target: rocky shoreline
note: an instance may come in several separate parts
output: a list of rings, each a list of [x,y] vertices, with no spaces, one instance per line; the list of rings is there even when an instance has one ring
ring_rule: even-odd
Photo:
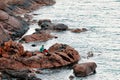
[[[70,29],[67,25],[60,23],[52,23],[52,21],[48,19],[40,20],[38,21],[38,25],[41,27],[37,29],[36,28],[34,33],[30,35],[25,35],[23,38],[23,35],[29,30],[29,26],[32,22],[33,23],[35,22],[30,20],[32,20],[32,15],[29,15],[28,13],[42,6],[47,6],[55,4],[55,1],[53,0],[1,0],[0,3],[0,48],[0,80],[3,79],[11,79],[15,78],[17,80],[41,80],[41,79],[36,77],[35,74],[36,72],[40,73],[42,72],[38,70],[41,69],[57,68],[61,67],[76,63],[81,59],[80,55],[79,54],[75,49],[70,46],[66,44],[58,43],[53,44],[55,45],[51,45],[48,50],[49,54],[49,56],[45,54],[38,51],[28,51],[24,50],[24,48],[22,44],[24,42],[26,43],[38,41],[46,41],[53,38],[57,38],[59,37],[50,34],[50,32],[55,31],[66,31],[68,30],[75,33],[78,33],[83,32],[88,30],[86,28],[78,29],[80,28],[74,29]],[[87,73],[83,76],[87,76],[90,72],[95,71],[96,65],[95,68],[91,70],[91,67],[95,67],[89,63],[82,65],[82,66],[86,67],[83,73]],[[82,67],[79,64],[78,68],[76,68],[76,70],[81,72],[82,69],[79,69],[79,66]],[[14,41],[20,39],[20,38],[22,39],[18,42],[16,42]],[[86,69],[90,71],[89,72],[87,71],[86,70]],[[78,74],[81,75],[81,73]]]
[[[57,43],[53,45],[48,49],[50,56],[46,56],[45,54],[41,53],[38,51],[33,52],[29,51],[25,51],[24,48],[21,43],[13,41],[22,37],[26,32],[29,28],[30,27],[28,27],[30,23],[29,21],[31,18],[31,16],[26,14],[27,13],[32,11],[40,7],[40,6],[44,6],[56,4],[54,0],[1,0],[0,3],[0,44],[0,80],[3,79],[10,79],[14,78],[17,80],[42,80],[38,78],[37,78],[33,75],[31,75],[31,73],[34,74],[35,71],[34,71],[30,69],[37,68],[41,69],[48,68],[55,68],[72,64],[79,61],[80,57],[79,53],[73,48],[66,44],[61,44]],[[49,39],[50,38],[56,38],[56,37],[49,34],[50,33],[45,33],[48,31],[41,29],[43,30],[37,30],[36,28],[36,33],[33,34],[25,37],[21,40],[25,40],[27,42],[35,41],[40,40],[45,41]],[[59,26],[54,29],[62,29],[59,27],[64,26],[64,24],[56,25]],[[41,26],[40,22],[39,20],[39,25]],[[43,26],[47,24],[42,24]],[[46,38],[43,36],[47,36]],[[21,16],[24,15],[24,17]],[[24,78],[23,76],[24,74]]]

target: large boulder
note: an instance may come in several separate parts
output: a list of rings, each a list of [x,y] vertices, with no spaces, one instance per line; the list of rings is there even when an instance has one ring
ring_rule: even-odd
[[[54,36],[53,36],[49,33],[45,31],[38,31],[34,33],[33,34],[24,36],[21,40],[20,42],[24,42],[28,43],[28,42],[41,41],[46,41],[50,39],[56,37]]]
[[[20,56],[16,58],[7,57],[7,58],[3,56],[3,57],[0,58],[0,70],[3,69],[1,70],[10,69],[14,69],[29,68],[56,68],[69,65],[75,63],[79,61],[80,57],[79,53],[73,48],[68,45],[64,44],[59,44],[57,43],[55,44],[48,49],[48,54],[50,55],[46,55],[46,53],[41,53],[38,51],[33,52],[27,51],[22,53],[25,53]],[[9,52],[6,54],[12,55]],[[34,54],[30,56],[29,55],[29,54]]]
[[[73,67],[73,71],[75,75],[75,76],[80,77],[84,77],[89,75],[92,74],[96,73],[96,68],[97,66],[95,62],[86,62],[88,63],[83,63],[74,65]]]
[[[44,53],[41,53],[37,51],[35,52],[31,52],[31,54],[36,54],[36,56],[29,57],[19,60],[21,62],[26,65],[30,67],[39,68],[55,68],[64,66],[75,63],[79,61],[80,57],[79,53],[73,48],[68,45],[64,44],[59,44],[57,43],[55,44],[48,49],[49,56]],[[28,52],[25,54],[29,53],[30,55],[30,52]]]

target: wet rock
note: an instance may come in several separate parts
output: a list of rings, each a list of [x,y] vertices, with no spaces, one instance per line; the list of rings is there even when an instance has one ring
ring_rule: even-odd
[[[87,29],[85,28],[81,28],[83,29],[76,28],[78,29],[71,29],[71,32],[78,33],[87,31]]]
[[[87,54],[87,59],[89,59],[89,58],[94,56],[93,52],[91,51],[90,50]]]
[[[68,26],[64,24],[61,23],[60,25],[60,23],[55,25],[54,24],[54,28],[53,26],[54,30],[63,31],[68,29]]]
[[[51,22],[51,20],[47,19],[43,20],[39,20],[38,24],[41,28],[43,30],[54,30],[63,31],[68,29],[68,26],[64,24],[60,23],[56,24]]]
[[[33,44],[30,46],[34,47],[37,45]]]
[[[69,77],[70,80],[73,80],[74,78],[73,74],[72,76],[71,74]]]
[[[51,20],[49,19],[42,19],[44,20],[39,20],[38,23],[39,27],[40,26],[44,23],[51,23]]]
[[[96,73],[96,68],[97,66],[95,62],[87,62],[85,63],[77,64],[73,66],[73,71],[75,75],[75,76],[80,77],[84,77],[89,75],[92,74]]]
[[[50,35],[50,33],[43,31],[38,32],[40,31],[38,31],[34,33],[33,34],[24,36],[21,40],[21,42],[26,42],[26,43],[30,42],[39,41],[46,41],[52,38],[54,38],[54,36]]]

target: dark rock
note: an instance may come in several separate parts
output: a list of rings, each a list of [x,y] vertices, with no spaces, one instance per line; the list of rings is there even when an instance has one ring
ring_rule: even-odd
[[[73,71],[75,75],[75,76],[80,77],[84,77],[89,75],[92,74],[96,73],[96,68],[97,66],[95,62],[86,62],[88,63],[83,63],[74,65],[73,67]]]
[[[51,20],[49,19],[42,19],[44,20],[39,20],[38,23],[39,27],[40,26],[44,23],[51,23]]]
[[[73,80],[74,78],[73,74],[72,76],[71,74],[69,77],[70,80]]]
[[[37,45],[33,44],[30,46],[34,47]]]
[[[41,79],[36,77],[35,75],[36,74],[32,72],[28,69],[25,69],[21,70],[23,69],[17,70],[9,70],[7,69],[2,71],[3,75],[3,76],[8,75],[5,77],[9,76],[8,80],[9,79],[16,78],[18,80],[41,80]]]
[[[64,24],[58,24],[54,25],[54,30],[58,30],[63,31],[68,29],[68,26]]]

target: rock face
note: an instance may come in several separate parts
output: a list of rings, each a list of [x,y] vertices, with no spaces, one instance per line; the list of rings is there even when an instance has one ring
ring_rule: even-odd
[[[36,41],[46,41],[50,39],[56,37],[49,34],[51,33],[49,33],[45,31],[38,31],[34,33],[33,34],[24,36],[21,40],[21,42],[27,42],[25,43]]]
[[[29,29],[28,26],[28,25],[25,21],[13,16],[11,16],[7,13],[1,10],[0,11],[0,23],[3,27],[8,33],[12,39],[16,39],[14,38],[20,37]]]
[[[2,45],[5,41],[9,41],[10,39],[10,37],[7,32],[6,33],[2,25],[0,23],[0,37],[1,35],[0,40],[0,45]]]
[[[17,14],[21,14],[32,11],[33,10],[38,8],[39,6],[50,5],[54,4],[56,2],[53,0],[0,0],[0,23],[3,27],[9,34],[12,39],[15,40],[16,38],[20,38],[29,28],[28,27],[28,22],[27,22]]]
[[[35,52],[23,51],[24,54],[19,55],[19,57],[15,58],[7,57],[7,58],[3,56],[3,57],[0,58],[0,70],[3,69],[1,70],[8,69],[20,69],[24,68],[22,69],[27,68],[55,68],[65,66],[71,64],[72,64],[79,61],[80,57],[78,52],[73,48],[65,44],[59,44],[57,43],[55,44],[49,48],[48,53],[49,51],[49,56],[45,54],[47,53],[41,53],[37,51]],[[15,54],[19,54],[21,53],[18,48],[14,48],[19,51],[17,52],[19,53],[15,53]],[[12,54],[8,53],[7,52],[8,56]],[[34,55],[29,55],[29,54],[33,54]],[[22,52],[22,49],[21,50]]]
[[[80,77],[84,77],[91,74],[96,73],[96,68],[97,66],[95,62],[86,62],[88,63],[83,63],[74,65],[73,67],[73,71],[75,75],[75,76]]]

